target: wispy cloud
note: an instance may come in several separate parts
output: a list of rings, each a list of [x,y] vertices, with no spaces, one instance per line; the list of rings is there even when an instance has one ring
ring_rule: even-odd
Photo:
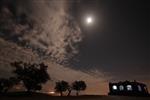
[[[27,1],[21,0],[7,0],[9,1],[2,0],[1,3],[0,24],[0,35],[6,39],[11,40],[34,50],[42,57],[48,57],[60,63],[65,61],[70,58],[79,51],[76,48],[76,44],[82,40],[81,32],[80,29],[74,19],[68,12],[71,2],[69,2],[69,0],[39,0],[25,0]]]

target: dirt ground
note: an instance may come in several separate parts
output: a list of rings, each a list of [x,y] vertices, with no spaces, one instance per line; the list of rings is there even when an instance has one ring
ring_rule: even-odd
[[[34,94],[30,95],[32,94],[26,95],[22,95],[18,94],[20,95],[2,95],[0,96],[0,100],[150,100],[150,97],[136,97],[120,96],[96,96],[92,95],[90,96],[91,95],[83,96],[66,96],[62,97],[58,96],[53,96],[42,94]]]

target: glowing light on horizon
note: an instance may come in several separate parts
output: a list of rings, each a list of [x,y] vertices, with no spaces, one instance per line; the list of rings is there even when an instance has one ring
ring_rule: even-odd
[[[52,94],[56,94],[55,93],[54,91],[52,91],[48,93]]]

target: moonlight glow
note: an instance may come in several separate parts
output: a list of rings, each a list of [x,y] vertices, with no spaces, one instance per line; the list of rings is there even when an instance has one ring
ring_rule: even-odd
[[[93,22],[93,18],[91,17],[87,17],[86,20],[87,25],[88,24],[92,24]]]

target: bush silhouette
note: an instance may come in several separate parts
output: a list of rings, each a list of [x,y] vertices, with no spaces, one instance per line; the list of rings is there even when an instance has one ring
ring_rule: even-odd
[[[72,83],[72,89],[75,90],[76,90],[76,95],[78,96],[80,91],[82,91],[86,89],[86,87],[87,87],[85,82],[83,81],[76,81]]]
[[[68,82],[64,81],[58,81],[60,82],[56,82],[55,91],[59,93],[60,93],[61,96],[63,96],[63,92],[67,91],[70,86],[69,86]]]
[[[9,87],[10,83],[9,85],[8,79],[1,78],[0,81],[0,93],[6,93],[8,91]]]
[[[20,62],[15,62],[10,64],[15,67],[15,70],[13,71],[16,75],[17,79],[18,79],[23,82],[24,85],[28,92],[32,91],[41,90],[42,88],[42,84],[47,82],[50,78],[47,72],[47,67],[49,66],[45,66],[45,64],[44,63],[38,64],[31,64]]]
[[[10,77],[9,79],[1,78],[0,81],[0,93],[7,93],[9,89],[13,87],[14,85],[18,83],[18,80],[16,78]]]

